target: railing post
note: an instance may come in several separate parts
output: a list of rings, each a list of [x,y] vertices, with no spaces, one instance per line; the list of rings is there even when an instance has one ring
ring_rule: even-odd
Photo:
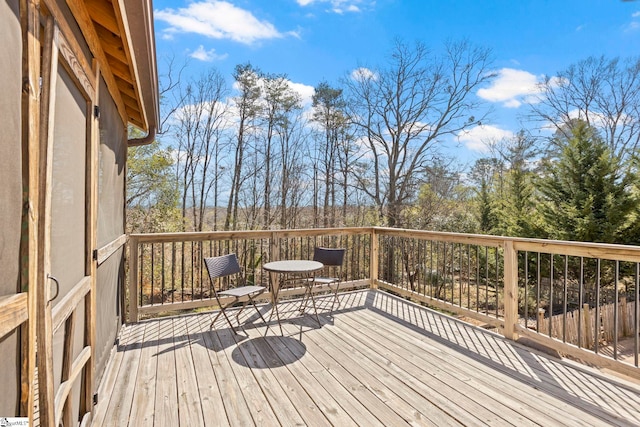
[[[622,295],[620,302],[619,315],[622,321],[622,336],[625,337],[632,335],[629,327],[628,317],[627,297]]]
[[[506,240],[504,247],[504,296],[505,300],[504,305],[505,312],[504,321],[504,327],[503,334],[507,339],[516,340],[518,337],[516,330],[516,326],[518,318],[518,270],[517,253],[511,240]]]
[[[377,289],[378,271],[379,248],[378,237],[375,228],[371,228],[370,241],[370,289]]]
[[[543,324],[544,322],[546,310],[542,308],[538,308],[537,315],[537,324],[538,326],[536,330],[539,334],[540,332],[545,330],[545,328]]]
[[[278,254],[279,240],[278,233],[274,231],[274,232],[271,233],[270,248],[270,260],[268,261],[277,261],[278,259]]]
[[[129,252],[129,320],[128,318],[129,323],[138,321],[138,302],[137,298],[138,292],[138,239],[134,237],[130,237],[128,240]]]
[[[593,330],[591,326],[591,322],[590,307],[588,303],[584,303],[582,309],[583,338],[584,342],[580,342],[579,345],[586,348],[592,348],[593,342],[592,334]]]

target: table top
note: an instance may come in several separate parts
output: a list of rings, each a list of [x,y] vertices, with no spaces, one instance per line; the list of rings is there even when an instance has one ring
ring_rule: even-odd
[[[275,261],[263,264],[263,269],[271,272],[288,273],[308,273],[320,270],[325,266],[321,263],[316,261],[306,260],[284,260],[280,261]]]

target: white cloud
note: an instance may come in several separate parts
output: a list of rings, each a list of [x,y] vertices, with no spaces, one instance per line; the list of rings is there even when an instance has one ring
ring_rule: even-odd
[[[480,152],[487,152],[491,144],[505,138],[511,138],[514,136],[514,132],[490,125],[479,125],[458,134],[459,141],[463,142],[468,149]]]
[[[353,70],[350,75],[351,79],[358,81],[373,80],[377,80],[378,76],[376,73],[365,67],[360,67]]]
[[[315,94],[315,90],[313,86],[306,85],[301,83],[297,83],[289,81],[288,83],[289,87],[300,95],[303,108],[310,108],[312,101],[313,95]]]
[[[640,28],[640,23],[638,20],[640,17],[640,10],[635,12],[631,14],[632,21],[627,24],[623,27],[623,31],[626,33],[630,33],[638,31]]]
[[[219,54],[215,53],[215,49],[205,50],[202,44],[196,50],[192,52],[189,56],[195,59],[206,62],[211,62],[215,60],[223,60],[227,58],[229,54]]]
[[[251,12],[237,7],[227,1],[206,0],[190,3],[186,8],[173,9],[169,8],[155,11],[154,14],[156,19],[166,22],[170,26],[162,33],[171,35],[177,33],[194,33],[217,39],[230,39],[241,43],[250,44],[260,40],[284,37],[270,22],[258,20]]]
[[[375,6],[375,0],[297,0],[298,4],[303,7],[309,6],[315,4],[328,3],[330,6],[329,10],[333,12],[338,14],[342,14],[346,12],[357,13],[362,11],[361,5],[370,6]]]
[[[524,102],[531,103],[539,102],[538,96],[540,92],[538,85],[542,80],[544,76],[537,76],[526,71],[509,68],[503,68],[497,72],[497,77],[489,88],[483,88],[478,90],[477,95],[482,98],[491,102],[501,102],[506,108],[519,108]]]
[[[632,21],[625,27],[624,31],[627,32],[632,32],[637,31],[640,27],[640,22],[636,21]]]

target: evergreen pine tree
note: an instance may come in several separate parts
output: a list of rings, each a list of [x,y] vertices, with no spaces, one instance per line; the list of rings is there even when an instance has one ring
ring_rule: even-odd
[[[539,182],[539,186],[542,198],[539,208],[547,238],[566,240],[614,243],[626,243],[629,237],[626,231],[634,217],[637,200],[632,189],[637,179],[635,174],[623,170],[619,161],[610,151],[606,144],[593,128],[581,121],[575,121],[567,133],[558,134],[554,142],[558,149],[556,158],[547,159],[544,164],[543,175]]]

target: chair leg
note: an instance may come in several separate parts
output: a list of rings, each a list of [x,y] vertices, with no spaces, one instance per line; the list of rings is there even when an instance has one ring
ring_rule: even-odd
[[[249,300],[259,315],[262,320],[265,324],[267,323],[257,306],[252,296],[248,296]]]
[[[314,310],[315,316],[319,326],[321,327],[322,326],[318,316],[316,304],[315,299],[310,289],[310,296]]]
[[[339,288],[340,282],[338,282],[340,281],[336,282],[336,288],[334,292],[334,299],[332,303],[330,311],[333,311],[334,303],[337,303],[339,308],[340,304],[340,302],[337,295],[338,295]]]
[[[236,320],[238,324],[239,325],[240,325],[240,321],[239,317],[240,315],[247,305],[249,301],[247,301],[249,300],[245,301],[240,309],[236,314]]]
[[[300,313],[304,313],[305,309],[306,309],[309,297],[311,294],[312,285],[305,285],[305,291],[300,305],[299,310]]]
[[[233,327],[232,323],[228,317],[225,310],[229,307],[237,302],[237,298],[232,302],[230,303],[225,306],[220,308],[220,312],[219,312],[211,323],[210,325],[210,329],[212,329],[215,323],[221,314],[223,315],[236,336],[237,334],[237,330]]]

